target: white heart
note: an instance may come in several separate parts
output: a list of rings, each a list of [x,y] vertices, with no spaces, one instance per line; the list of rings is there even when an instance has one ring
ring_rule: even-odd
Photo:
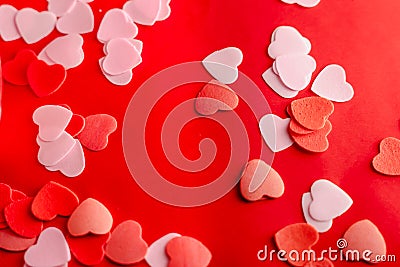
[[[158,16],[161,9],[161,0],[132,0],[126,2],[123,7],[123,9],[131,18],[134,22],[139,24],[151,26],[157,21]]]
[[[142,53],[143,47],[143,42],[139,40],[135,39],[125,39],[128,41],[136,48],[140,55]],[[104,54],[108,54],[108,52],[107,47],[110,42],[109,40],[104,46],[103,49]]]
[[[78,1],[72,10],[60,18],[57,22],[56,27],[59,32],[66,34],[82,34],[92,32],[94,27],[94,16],[93,12],[91,8],[88,4],[84,3]]]
[[[97,37],[100,42],[104,43],[116,38],[125,38],[129,39],[131,38],[135,38],[138,33],[138,29],[135,23],[134,23],[126,12],[120,9],[111,9],[105,14],[100,24],[98,32]]]
[[[165,20],[170,16],[171,12],[170,4],[171,0],[161,0],[161,6],[157,19],[157,21],[161,21]]]
[[[147,252],[145,256],[145,260],[150,267],[168,267],[169,262],[169,258],[165,252],[165,249],[169,241],[173,239],[174,238],[179,237],[182,235],[175,233],[170,233],[166,235],[157,240],[149,246]]]
[[[57,164],[66,157],[75,146],[75,140],[72,136],[65,132],[64,131],[57,140],[48,142],[42,141],[38,135],[36,142],[40,147],[38,155],[38,160],[42,165],[47,166],[53,166]]]
[[[332,227],[333,221],[332,219],[327,221],[317,221],[312,218],[309,213],[309,207],[312,201],[312,198],[310,193],[304,193],[302,197],[302,208],[304,217],[307,223],[315,227],[319,233],[323,233],[326,232]]]
[[[46,166],[46,168],[50,171],[59,171],[68,177],[75,177],[81,174],[83,171],[85,167],[85,159],[83,149],[81,144],[78,139],[77,141],[75,138],[75,144],[71,151],[59,162],[55,165],[51,166]]]
[[[39,12],[31,8],[24,8],[17,12],[15,19],[16,24],[20,34],[26,43],[30,44],[35,43],[39,41],[47,36],[52,32],[55,27],[56,22],[57,18],[54,14],[48,11]]]
[[[50,60],[56,63],[62,65],[66,69],[70,69],[79,66],[83,62],[84,58],[84,52],[82,48],[84,41],[81,35],[75,34],[68,35],[56,38],[43,49]]]
[[[282,97],[287,98],[292,98],[296,96],[297,96],[299,91],[293,90],[289,88],[284,84],[283,83],[278,75],[276,75],[272,69],[273,68],[270,68],[262,74],[263,80],[267,83],[270,88]]]
[[[279,152],[291,146],[294,142],[290,136],[288,132],[289,122],[290,124],[290,118],[283,119],[273,114],[267,114],[260,119],[259,126],[260,130],[263,138],[270,149],[274,152]]]
[[[6,41],[11,41],[19,39],[21,36],[19,32],[15,23],[15,17],[18,11],[17,9],[10,5],[1,5],[0,8],[0,34],[3,40]]]
[[[202,63],[206,70],[217,80],[222,83],[226,84],[230,84],[235,82],[238,78],[238,71],[237,67],[242,63],[243,57],[242,51],[238,48],[234,47],[228,47],[221,50],[216,51],[211,54],[204,59]]]
[[[118,75],[111,75],[104,71],[103,66],[104,58],[106,57],[104,57],[99,60],[99,64],[103,74],[107,79],[109,81],[113,84],[115,85],[122,86],[129,84],[132,79],[133,75],[131,70],[125,72]]]
[[[48,0],[48,11],[52,12],[53,13],[58,17],[60,17],[71,11],[73,9],[77,2],[77,0]]]
[[[268,48],[268,53],[270,57],[274,59],[279,56],[293,54],[306,54],[310,53],[311,49],[311,45],[310,41],[302,36],[298,30],[292,27],[288,26],[281,26],[276,28],[272,35],[272,39],[271,43]]]

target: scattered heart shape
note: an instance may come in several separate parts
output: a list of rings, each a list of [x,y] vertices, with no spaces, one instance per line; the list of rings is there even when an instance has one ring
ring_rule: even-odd
[[[231,88],[226,85],[221,83],[216,80],[211,80],[201,89],[197,96],[195,103],[195,108],[198,113],[202,115],[210,115],[214,114],[220,110],[225,111],[234,110],[238,105],[239,99],[235,92]]]
[[[43,186],[37,194],[33,200],[31,210],[34,216],[40,220],[47,221],[54,219],[57,215],[64,216],[68,216],[72,214],[72,213],[79,204],[79,200],[77,196],[71,190],[66,187],[52,181]]]
[[[170,4],[171,0],[161,0],[161,4],[159,13],[157,19],[157,21],[161,21],[165,20],[170,16],[171,12]]]
[[[143,260],[147,252],[148,247],[147,243],[143,240],[142,235],[142,229],[139,223],[135,221],[131,220],[127,220],[118,225],[112,232],[111,237],[109,241],[106,245],[105,252],[106,256],[111,260],[116,263],[125,265],[132,264],[139,262]]]
[[[24,8],[17,12],[15,18],[15,22],[17,26],[19,32],[22,37],[27,44],[35,43],[48,36],[52,32],[55,27],[57,18],[52,12],[46,11],[39,12],[31,8]]]
[[[296,28],[288,26],[281,26],[276,28],[272,36],[272,41],[268,48],[268,53],[271,58],[275,59],[280,56],[294,54],[302,54],[306,55],[310,53],[311,49],[311,45],[308,39],[304,38]]]
[[[36,245],[34,245],[27,250],[24,256],[25,263],[29,266],[62,266],[67,263],[71,260],[70,250],[63,234],[58,228],[53,227],[49,227],[42,231],[39,237]]]
[[[378,172],[382,174],[394,176],[400,175],[400,160],[399,162],[400,154],[400,140],[396,138],[392,137],[387,137],[381,141],[380,146],[380,153],[373,158],[372,164],[373,168]]]
[[[77,0],[47,0],[48,2],[48,11],[52,12],[54,14],[58,17],[61,17],[68,13],[74,8],[77,3]]]
[[[202,62],[204,68],[208,71],[210,75],[220,82],[224,84],[230,84],[235,82],[238,78],[238,66],[242,63],[243,57],[242,51],[238,48],[234,47],[229,47],[216,51],[206,57]]]
[[[313,219],[309,213],[309,207],[312,201],[312,198],[310,193],[304,193],[302,197],[302,208],[304,217],[307,223],[315,227],[318,232],[322,233],[326,232],[332,227],[333,221],[332,219],[327,221],[318,221]],[[316,263],[311,263],[314,264]],[[312,266],[314,265],[309,265]]]
[[[105,114],[99,114],[95,115],[91,115],[85,118],[85,128],[77,137],[80,141],[83,146],[93,151],[98,151],[102,150],[106,148],[108,144],[108,139],[109,135],[116,131],[117,127],[117,122],[115,118],[109,115]]]
[[[278,198],[282,196],[284,192],[285,187],[282,179],[280,176],[273,168],[263,161],[258,159],[255,159],[248,162],[241,176],[240,183],[241,194],[246,200],[251,201],[255,201],[263,199],[265,197],[274,198]]]
[[[77,114],[73,114],[70,121],[68,125],[65,129],[65,131],[71,135],[72,137],[76,137],[80,133],[82,132],[85,126],[85,118],[81,115]]]
[[[317,6],[320,2],[320,0],[280,0],[283,2],[289,4],[297,4],[301,6],[309,8]]]
[[[134,22],[143,25],[152,26],[157,21],[161,8],[161,0],[133,0],[125,2],[123,9],[130,17]]]
[[[50,171],[59,171],[63,174],[68,177],[76,177],[78,176],[84,171],[86,163],[85,162],[85,158],[82,146],[79,140],[75,140],[75,144],[69,153],[60,161],[55,165],[51,166],[46,166],[46,169]]]
[[[36,238],[25,238],[15,234],[15,233],[8,229],[2,229],[4,230],[0,230],[0,248],[6,250],[6,251],[17,252],[24,251],[34,244],[36,240]]]
[[[4,215],[4,208],[8,206],[12,201],[13,203],[12,195],[12,191],[11,187],[6,184],[2,183],[0,183],[0,225],[0,229],[6,228],[7,226],[6,221]]]
[[[81,2],[76,0],[76,3],[72,9],[67,13],[57,20],[56,27],[59,32],[66,34],[82,34],[92,32],[94,28],[94,15],[92,10],[90,6],[86,3]]]
[[[279,95],[284,98],[293,98],[293,97],[297,96],[299,91],[293,90],[288,87],[284,84],[280,78],[272,69],[273,68],[270,68],[262,74],[262,77],[269,87]]]
[[[78,34],[71,34],[56,38],[43,49],[49,58],[54,62],[63,66],[66,70],[79,66],[83,62],[84,58],[84,53],[82,48],[84,41],[82,37]]]
[[[111,9],[106,13],[101,22],[98,30],[97,37],[100,42],[105,43],[113,39],[118,38],[123,38],[130,39],[135,38],[138,33],[138,29],[136,25],[132,21],[128,14],[124,11],[120,9]]]
[[[289,124],[289,128],[290,132],[294,133],[295,134],[304,135],[309,134],[314,132],[305,128],[298,123],[294,120],[291,120]],[[325,124],[326,126],[326,123]]]
[[[109,240],[111,235],[108,233],[103,235],[90,235],[82,237],[70,237],[72,236],[67,237],[68,242],[70,249],[76,260],[85,265],[90,266],[99,264],[103,261],[105,254],[105,248],[104,250],[105,245]]]
[[[26,197],[26,196],[23,192],[16,190],[12,190],[12,197],[11,195],[12,201],[22,200],[20,199],[22,199]]]
[[[168,267],[176,267],[189,266],[204,267],[208,266],[210,262],[212,257],[211,253],[206,246],[196,239],[186,236],[182,236],[180,237],[176,237],[169,241],[166,247],[166,252],[170,259]]]
[[[113,218],[111,214],[107,208],[103,204],[96,200],[91,198],[88,198],[79,205],[74,211],[70,217],[67,224],[69,233],[73,236],[82,236],[91,233],[98,235],[108,234],[111,229],[113,222]]]
[[[292,145],[294,141],[288,133],[288,127],[290,122],[290,118],[283,119],[273,114],[267,114],[260,119],[259,125],[260,131],[263,138],[266,143],[270,149],[274,152],[278,152],[282,151],[286,149]]]
[[[291,132],[291,136],[296,144],[302,148],[310,152],[316,152],[314,153],[325,152],[329,147],[329,142],[327,138],[327,137],[330,133],[332,129],[332,125],[330,121],[326,121],[325,125],[322,129],[306,134],[297,134],[293,132]]]
[[[103,68],[104,57],[100,59],[99,62],[100,67],[103,74],[107,79],[109,81],[113,84],[116,85],[123,86],[129,84],[132,79],[133,75],[131,70],[130,70],[118,75],[111,75],[105,72]]]
[[[21,38],[21,36],[18,29],[16,24],[15,23],[15,17],[18,12],[18,10],[14,7],[10,5],[1,5],[0,8],[0,32],[1,38],[5,41],[12,41]]]
[[[126,39],[125,37],[125,40],[129,41],[137,50],[141,55],[143,48],[143,42],[137,39]],[[104,54],[108,54],[107,46],[110,42],[109,41],[103,46],[103,50]]]
[[[322,97],[332,101],[339,102],[346,102],[352,99],[354,95],[354,91],[352,86],[346,80],[346,73],[343,67],[339,65],[333,64],[325,67],[318,75],[314,81],[311,90],[316,94]]]
[[[36,54],[32,50],[24,49],[19,51],[13,60],[7,62],[2,66],[3,74],[3,78],[8,82],[15,85],[28,85],[27,70],[32,61],[36,60],[37,58]]]
[[[311,193],[312,201],[309,208],[309,213],[313,219],[320,221],[327,221],[335,218],[341,215],[347,211],[352,205],[353,201],[349,195],[343,190],[339,187],[330,181],[325,179],[321,179],[314,182],[311,188]]]
[[[317,243],[319,239],[319,234],[316,229],[312,226],[306,223],[298,223],[296,224],[292,224],[285,227],[278,231],[275,235],[275,241],[277,245],[278,249],[285,251],[296,251],[300,252],[312,249],[310,248]],[[304,266],[307,262],[301,259],[296,260],[285,255],[285,259],[287,259],[290,264],[294,266]]]
[[[147,252],[145,256],[145,259],[148,265],[152,267],[168,267],[169,261],[169,259],[165,252],[167,244],[174,238],[179,237],[181,237],[181,235],[176,233],[170,233],[166,235],[157,240],[149,246]]]
[[[53,166],[59,163],[63,159],[67,156],[74,147],[76,143],[74,139],[67,133],[63,132],[57,140],[49,142],[46,142],[37,137],[36,141],[40,148],[38,154],[38,160],[42,165],[47,166]]]

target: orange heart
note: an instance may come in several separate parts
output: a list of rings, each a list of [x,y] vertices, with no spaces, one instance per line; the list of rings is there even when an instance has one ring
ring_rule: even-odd
[[[400,175],[400,140],[392,137],[389,137],[382,140],[380,144],[380,153],[376,156],[374,158],[372,162],[374,169],[380,173],[387,175]]]
[[[286,111],[287,113],[292,119],[290,120],[289,129],[290,130],[295,133],[300,134],[308,134],[313,132],[313,131],[303,127],[298,122],[293,119],[293,113],[292,115],[291,110],[290,106],[291,105],[287,106]]]
[[[290,105],[290,110],[293,118],[302,126],[307,129],[312,130],[318,130],[323,128],[330,115],[334,112],[334,106],[332,102],[326,99],[316,96],[294,100]]]
[[[386,255],[386,244],[384,238],[378,228],[371,221],[367,220],[362,220],[353,224],[345,233],[343,237],[347,242],[347,247],[343,251],[344,255],[349,256],[347,260],[358,260],[354,258],[352,253],[345,253],[348,251],[359,251],[360,259],[370,263],[377,263],[375,260],[377,256]],[[371,256],[366,255],[370,260],[362,257],[363,253],[368,250],[372,252]]]
[[[329,146],[329,142],[327,138],[328,134],[331,132],[332,128],[332,124],[328,121],[327,120],[325,126],[321,129],[308,134],[298,134],[291,132],[291,136],[295,142],[296,143],[301,147],[306,150],[312,152],[323,152],[327,150]]]
[[[243,197],[247,200],[252,201],[260,200],[266,196],[272,198],[277,198],[283,195],[284,191],[284,184],[282,179],[278,173],[270,166],[263,161],[258,159],[255,159],[248,162],[242,174],[240,185],[241,192]]]
[[[169,241],[166,247],[166,252],[170,259],[168,267],[182,267],[189,266],[204,267],[208,266],[210,262],[212,257],[211,253],[206,246],[199,241],[191,237],[185,236],[176,237]]]

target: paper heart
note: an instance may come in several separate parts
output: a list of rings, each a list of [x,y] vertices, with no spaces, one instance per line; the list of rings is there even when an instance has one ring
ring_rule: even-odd
[[[2,183],[0,183],[0,225],[0,229],[8,227],[7,226],[7,224],[5,222],[4,212],[4,208],[8,206],[12,201],[13,203],[12,196],[12,191],[11,187],[6,184]]]
[[[216,80],[212,80],[205,85],[200,91],[197,96],[195,103],[195,108],[198,113],[202,115],[210,115],[214,114],[219,110],[226,111],[230,110],[234,110],[238,105],[239,99],[235,92],[231,88],[226,85],[221,83]]]
[[[126,39],[125,37],[125,40],[129,41],[137,50],[141,55],[143,48],[143,42],[137,39]],[[104,54],[108,54],[107,46],[110,42],[109,41],[103,46],[103,50]]]
[[[25,238],[15,234],[15,233],[8,229],[2,229],[4,230],[0,230],[0,248],[9,251],[15,252],[24,251],[34,244],[36,240],[36,238]]]
[[[349,255],[349,260],[357,260],[352,253],[346,253],[352,251],[358,251],[360,255],[360,259],[370,263],[379,263],[375,260],[380,260],[376,257],[382,257],[382,255],[386,255],[386,243],[383,236],[375,224],[368,220],[362,220],[353,224],[344,234],[343,238],[346,242],[347,246],[344,248],[343,252],[345,255]],[[363,254],[366,250],[371,251],[371,255],[366,255],[370,260],[363,258]]]
[[[72,137],[76,137],[78,134],[82,132],[85,126],[85,118],[81,115],[77,114],[73,114],[73,115],[68,125],[65,129],[65,131],[71,135]]]
[[[319,235],[316,229],[312,226],[308,224],[304,223],[298,223],[289,225],[278,231],[275,235],[275,241],[277,246],[279,250],[287,251],[288,252],[292,251],[296,251],[300,253],[304,251],[310,251],[312,246],[316,244],[319,239]],[[297,260],[289,257],[286,255],[282,256],[286,258],[291,265],[296,266],[304,266],[307,262],[301,258]]]
[[[103,64],[105,57],[104,57],[100,59],[99,62],[100,67],[103,74],[107,79],[109,81],[113,84],[116,85],[123,86],[129,84],[132,79],[133,75],[131,70],[129,70],[125,72],[118,75],[110,75],[104,71],[103,66]]]
[[[292,138],[293,138],[294,142],[302,148],[310,152],[322,152],[326,151],[329,147],[329,142],[327,138],[332,129],[332,124],[328,121],[326,121],[325,125],[322,129],[306,134],[297,134],[292,132],[290,133]]]
[[[132,43],[122,38],[118,38],[112,40],[107,43],[107,51],[108,53],[104,59],[102,66],[103,66],[103,70],[107,73],[111,75],[118,75],[126,72],[131,70],[142,62],[142,58],[141,58],[140,54]]]
[[[3,78],[8,82],[15,85],[28,85],[27,70],[31,62],[37,58],[36,54],[32,50],[26,49],[22,49],[24,50],[19,51],[13,60],[7,62],[2,66],[3,72]]]
[[[46,169],[50,171],[59,171],[63,174],[68,177],[76,177],[78,176],[84,171],[85,167],[85,159],[83,149],[79,141],[80,140],[75,140],[75,144],[70,152],[59,162],[56,165],[52,166],[46,166]]]
[[[128,39],[135,38],[138,32],[137,26],[133,23],[128,14],[124,11],[120,9],[111,9],[106,13],[101,22],[98,30],[97,37],[100,42],[104,43],[116,38],[126,38]]]
[[[269,87],[279,95],[282,97],[287,98],[292,98],[296,96],[297,96],[299,91],[293,90],[289,88],[285,85],[277,74],[276,75],[272,69],[273,68],[270,68],[262,74],[262,77]]]
[[[327,221],[335,218],[341,215],[347,211],[352,205],[353,201],[349,195],[339,187],[333,183],[325,179],[321,179],[314,182],[311,188],[311,193],[312,201],[309,208],[309,212],[312,218],[319,221]]]
[[[82,47],[84,42],[82,37],[78,34],[72,34],[60,37],[59,37],[54,40],[44,48],[44,50],[48,57],[54,62],[61,65],[66,69],[70,69],[79,66],[83,62],[84,58],[84,53]]]
[[[37,244],[29,248],[26,252],[24,256],[25,263],[29,266],[62,266],[67,263],[71,260],[70,250],[63,234],[58,228],[50,227],[43,230],[38,239]]]
[[[346,81],[346,74],[344,69],[339,65],[332,64],[325,67],[318,75],[314,81],[311,90],[318,95],[332,101],[339,102],[344,102],[348,101],[352,99],[354,95],[354,91],[352,86]]]
[[[58,105],[45,105],[36,109],[33,114],[33,122],[39,126],[39,132],[38,136],[39,136],[41,140],[48,142],[49,141],[54,141],[58,139],[63,133],[66,128],[70,122],[73,114],[70,110]]]
[[[259,126],[261,134],[264,140],[270,149],[274,152],[279,152],[284,150],[289,147],[293,144],[293,140],[288,133],[288,129],[290,118],[283,119],[273,114],[267,114],[260,119]]]
[[[311,80],[311,74],[315,71],[316,67],[316,62],[313,57],[303,54],[291,54],[289,55],[284,55],[276,57],[276,67],[280,77],[283,83],[290,89],[299,91],[305,89],[309,84]]]
[[[16,190],[12,190],[12,201],[15,201],[25,198],[26,196],[23,192]]]
[[[91,266],[99,264],[103,261],[105,254],[104,246],[109,240],[111,235],[109,233],[102,235],[90,235],[82,237],[72,237],[70,236],[67,238],[70,249],[76,260],[85,265]]]
[[[123,9],[131,18],[134,22],[139,24],[151,26],[155,23],[158,18],[159,13],[161,9],[161,0],[133,0],[125,2]]]
[[[69,152],[73,149],[76,143],[74,139],[70,135],[65,132],[64,131],[56,141],[46,142],[37,137],[36,142],[40,146],[38,154],[38,160],[42,165],[47,166],[54,166],[67,156]]]
[[[400,140],[396,138],[391,137],[387,137],[381,141],[380,146],[380,153],[373,158],[372,164],[375,170],[380,173],[387,175],[400,175],[400,160],[399,162],[400,154]]]
[[[322,261],[318,259],[318,260],[319,261],[309,262],[303,266],[306,267],[334,267],[333,263],[328,259],[326,258],[325,257]]]
[[[147,243],[143,240],[142,235],[142,230],[140,224],[132,220],[128,220],[123,222],[116,227],[112,232],[111,237],[109,241],[106,245],[105,252],[106,256],[115,263],[127,265],[128,264],[133,264],[139,262],[144,259],[147,251],[148,247]]]
[[[5,218],[11,230],[22,237],[29,238],[33,238],[38,236],[42,230],[43,226],[43,223],[35,218],[31,212],[31,205],[33,199],[27,196],[26,198],[12,202],[4,210]]]
[[[293,116],[291,117],[302,126],[310,130],[318,130],[323,128],[330,115],[334,112],[334,106],[332,102],[326,99],[319,97],[308,97],[300,99],[294,100],[290,105],[290,111]]]
[[[310,8],[313,7],[317,6],[319,4],[320,0],[280,0],[283,2],[289,4],[295,4],[295,3],[301,6]]]
[[[76,236],[82,236],[91,233],[99,235],[103,234],[107,234],[111,229],[113,223],[113,219],[111,214],[107,208],[103,204],[96,200],[91,198],[88,198],[79,205],[75,210],[70,217],[68,221],[68,230],[71,235]]]
[[[37,194],[33,200],[31,209],[34,216],[40,220],[49,221],[53,219],[58,215],[63,216],[68,216],[72,214],[72,213],[79,204],[79,200],[77,196],[71,190],[66,187],[52,181],[43,186]]]
[[[57,30],[62,33],[67,34],[82,34],[92,32],[94,28],[94,16],[93,12],[91,8],[88,4],[77,1],[73,8],[67,13],[58,19],[56,26]]]
[[[255,159],[248,162],[241,176],[240,185],[241,193],[244,198],[249,201],[254,201],[263,199],[265,197],[274,198],[278,198],[282,196],[284,192],[284,184],[282,179],[278,173],[270,166],[263,161],[258,159]]]
[[[294,54],[302,54],[306,55],[310,53],[311,49],[311,44],[310,46],[309,40],[303,37],[298,30],[293,27],[285,26],[281,26],[276,29],[273,34],[272,41],[268,48],[268,53],[270,57],[274,59],[280,56]]]
[[[158,14],[157,21],[161,21],[165,20],[170,16],[171,12],[170,4],[171,0],[161,0],[161,4],[159,13]]]
[[[281,30],[285,28],[292,28],[292,30],[299,31],[293,27],[289,26],[278,26],[273,32],[271,36],[271,42],[274,42],[276,39],[276,33]],[[312,44],[311,46],[311,42],[307,38],[303,37],[303,39],[305,43],[309,50],[311,50]]]
[[[15,17],[18,11],[16,8],[10,5],[1,5],[0,8],[0,32],[1,38],[5,41],[11,41],[19,39],[21,36],[15,23]]]
[[[332,227],[333,221],[332,219],[327,221],[319,221],[315,220],[310,216],[309,211],[309,207],[312,201],[312,198],[310,193],[304,193],[302,197],[302,207],[303,215],[307,223],[315,227],[318,232],[322,233],[326,232]]]
[[[57,64],[51,66],[47,65],[44,61],[38,60],[33,60],[29,66],[27,72],[28,81],[30,86],[34,92],[38,97],[42,97],[50,95],[57,91],[61,87],[64,82],[66,78],[66,71],[63,66]]]
[[[85,128],[77,137],[80,141],[83,146],[93,151],[98,151],[102,150],[106,148],[108,144],[108,136],[117,130],[117,122],[114,117],[106,114],[98,114],[96,115],[92,115],[85,118]]]
[[[182,235],[175,233],[170,233],[166,235],[157,240],[149,246],[146,254],[145,259],[148,265],[152,267],[167,267],[169,262],[169,259],[165,252],[165,251],[167,244],[174,238],[179,237]]]
[[[47,36],[52,32],[55,27],[57,18],[53,13],[46,11],[39,12],[31,8],[24,8],[17,12],[15,18],[15,22],[17,26],[19,32],[22,37],[26,43],[30,44],[35,43],[39,41]]]
[[[58,17],[61,17],[70,12],[75,6],[78,3],[77,0],[48,0],[48,11],[52,12],[54,14]]]
[[[191,237],[185,236],[176,237],[169,241],[166,248],[166,252],[170,259],[168,267],[191,266],[204,267],[208,266],[210,262],[212,257],[211,253],[206,246],[199,241]]]
[[[202,62],[203,66],[209,73],[213,77],[220,82],[224,84],[230,84],[235,82],[238,78],[238,66],[242,63],[243,57],[242,51],[238,48],[234,47],[229,47],[216,51],[206,57]]]

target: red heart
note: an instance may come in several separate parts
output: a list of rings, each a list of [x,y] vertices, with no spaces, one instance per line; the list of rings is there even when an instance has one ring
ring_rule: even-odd
[[[28,49],[25,49],[18,52],[18,53],[13,60],[6,62],[3,66],[3,78],[8,82],[15,85],[28,85],[27,70],[29,66],[33,61],[37,59],[36,55],[33,51]]]
[[[12,197],[11,195],[12,201],[16,201],[22,199],[26,197],[26,196],[27,195],[22,192],[18,190],[12,190]]]
[[[62,65],[57,64],[49,66],[43,61],[39,60],[35,60],[31,62],[28,68],[27,73],[29,84],[34,92],[38,97],[42,97],[47,96],[53,93],[59,89],[64,82],[66,78],[66,71]]]
[[[4,212],[3,212],[6,206],[8,206],[12,201],[12,188],[7,185],[3,183],[0,183],[0,229],[2,229],[7,228],[7,224],[4,216]]]
[[[58,215],[64,216],[68,216],[72,214],[72,213],[79,204],[79,200],[77,196],[69,189],[57,183],[51,181],[42,187],[33,200],[31,209],[34,216],[41,220],[48,221],[54,219]]]
[[[289,263],[295,266],[304,266],[307,262],[301,259],[302,252],[311,249],[311,247],[317,243],[319,239],[319,234],[317,230],[309,224],[305,223],[299,223],[295,224],[292,224],[285,227],[279,231],[275,234],[275,241],[277,245],[278,249],[282,250],[288,253],[292,251],[297,251],[300,255],[299,259],[294,260],[286,256]]]
[[[297,144],[304,149],[311,152],[322,152],[326,151],[329,147],[329,142],[327,138],[332,129],[332,125],[330,121],[326,121],[325,126],[321,129],[308,134],[297,134],[290,131],[290,134],[296,144]]]
[[[85,127],[85,118],[82,116],[78,114],[73,114],[73,115],[68,125],[65,130],[68,133],[73,137],[75,137],[81,133]]]
[[[72,253],[79,262],[85,265],[89,265],[90,266],[99,264],[104,258],[105,252],[104,247],[110,238],[110,233],[103,235],[90,235],[82,237],[78,237],[68,236],[67,240]]]
[[[38,236],[42,232],[43,225],[42,221],[37,220],[33,215],[31,211],[31,206],[33,199],[30,197],[26,197],[26,198],[10,203],[4,210],[5,217],[8,224],[11,229],[17,234],[23,237],[29,238],[33,238]]]
[[[110,239],[106,246],[105,252],[107,257],[114,262],[120,264],[133,264],[139,262],[144,259],[147,252],[148,246],[146,242],[142,238],[142,230],[140,224],[135,221],[131,220],[127,220],[118,225],[113,231]]]
[[[329,259],[325,258],[321,261],[312,262],[308,262],[308,263],[303,266],[305,267],[334,267],[333,263],[329,260]]]
[[[94,151],[98,151],[102,150],[107,147],[108,141],[108,136],[114,132],[117,128],[117,122],[114,117],[106,114],[98,114],[96,115],[92,115],[85,118],[85,126],[83,130],[77,137],[83,146],[89,149]]]
[[[199,241],[191,237],[185,236],[177,237],[168,242],[166,249],[166,254],[170,257],[170,261],[168,267],[182,267],[189,266],[204,267],[208,266],[210,262],[212,257],[211,253],[206,246]]]
[[[1,248],[8,251],[23,251],[27,249],[35,243],[36,239],[37,238],[24,238],[20,236],[15,234],[15,233],[8,229],[3,229],[5,230],[0,230],[0,248]]]
[[[374,169],[380,173],[387,175],[400,175],[400,140],[392,137],[389,137],[382,140],[380,144],[380,153],[376,156],[374,158],[372,162]]]

